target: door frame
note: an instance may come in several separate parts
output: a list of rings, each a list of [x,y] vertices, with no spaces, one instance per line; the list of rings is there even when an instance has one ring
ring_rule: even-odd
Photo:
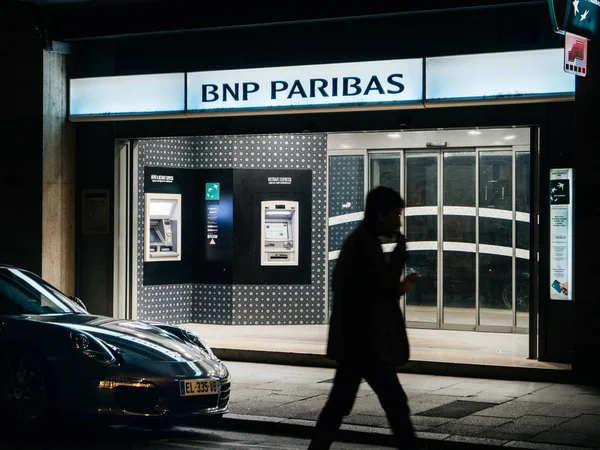
[[[138,262],[137,242],[138,170],[138,146],[137,141],[125,139],[116,139],[114,146],[114,236],[113,244],[114,250],[113,279],[113,317],[123,319],[137,319],[137,290],[138,276],[137,272]]]

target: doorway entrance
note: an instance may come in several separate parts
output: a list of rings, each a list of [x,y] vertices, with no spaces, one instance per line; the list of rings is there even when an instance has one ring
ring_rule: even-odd
[[[408,327],[527,333],[529,326],[530,300],[529,240],[530,186],[531,170],[530,166],[529,129],[507,129],[502,130],[463,130],[393,133],[361,133],[359,139],[364,151],[352,149],[350,154],[330,147],[329,158],[330,171],[329,190],[330,206],[352,203],[344,199],[344,190],[352,187],[347,177],[361,170],[345,171],[343,180],[336,180],[341,162],[359,167],[364,164],[364,180],[354,180],[356,191],[364,184],[363,201],[368,190],[380,185],[388,186],[400,192],[406,202],[403,230],[407,237],[409,254],[407,269],[418,271],[420,277],[414,290],[401,300]],[[343,239],[362,219],[360,211],[344,212],[343,217],[330,217],[330,255],[330,273],[335,265],[336,251],[331,244],[341,246]],[[332,136],[332,147],[342,141],[351,146],[349,136]],[[394,245],[383,243],[383,251],[391,251]],[[357,202],[357,209],[364,210],[364,204]]]

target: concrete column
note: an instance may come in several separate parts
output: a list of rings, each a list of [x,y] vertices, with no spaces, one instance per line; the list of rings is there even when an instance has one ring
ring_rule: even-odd
[[[70,296],[75,294],[75,137],[74,124],[68,121],[68,55],[60,53],[44,50],[43,55],[43,166],[42,201],[42,277]]]

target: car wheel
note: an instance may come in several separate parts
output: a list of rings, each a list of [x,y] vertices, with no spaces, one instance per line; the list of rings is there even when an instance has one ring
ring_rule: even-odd
[[[9,350],[1,352],[4,354],[0,358],[0,385],[1,389],[0,404],[0,415],[10,422],[20,425],[25,424],[32,420],[42,420],[47,418],[48,400],[48,380],[41,359],[29,351],[13,351]]]

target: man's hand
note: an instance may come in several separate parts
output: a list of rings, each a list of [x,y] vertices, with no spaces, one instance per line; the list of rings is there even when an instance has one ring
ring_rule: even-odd
[[[419,276],[417,272],[413,272],[408,274],[405,278],[403,282],[403,291],[406,293],[410,292],[413,289],[416,282]]]
[[[404,235],[401,232],[397,231],[396,233],[395,231],[395,236],[397,243],[396,248],[401,249],[406,251],[407,246],[406,245],[406,239]]]

